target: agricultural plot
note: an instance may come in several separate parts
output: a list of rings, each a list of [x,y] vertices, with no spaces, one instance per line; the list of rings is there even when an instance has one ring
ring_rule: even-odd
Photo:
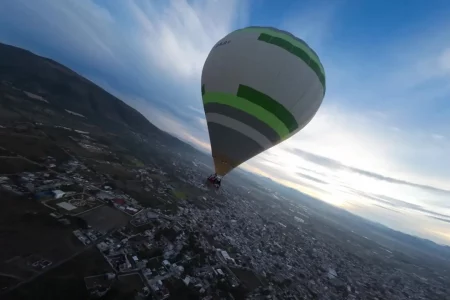
[[[88,224],[92,226],[92,228],[98,231],[108,231],[114,228],[120,227],[125,225],[129,222],[130,217],[116,209],[109,206],[101,206],[101,207],[94,209],[79,216],[84,219]]]
[[[49,215],[52,211],[44,206],[32,200],[5,192],[0,192],[0,198],[2,201],[2,210],[0,210],[0,245],[9,245],[0,251],[0,270],[6,275],[13,277],[20,281],[24,280],[44,270],[52,264],[56,263],[70,256],[84,247],[73,235],[71,227],[62,224],[55,218]]]
[[[8,300],[17,299],[44,299],[48,300],[59,299],[71,300],[80,299],[89,299],[89,294],[86,288],[84,277],[98,275],[113,271],[109,265],[97,249],[89,249],[81,254],[53,269],[29,283],[24,284],[21,288],[2,296],[2,299]],[[39,294],[39,298],[35,297]]]

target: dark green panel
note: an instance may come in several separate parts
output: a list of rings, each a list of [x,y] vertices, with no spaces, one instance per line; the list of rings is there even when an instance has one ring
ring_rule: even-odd
[[[259,40],[267,42],[269,42],[272,37],[268,34],[263,33],[261,34],[260,35],[258,39]]]
[[[245,99],[263,108],[268,111],[274,115],[282,122],[283,122],[290,132],[295,131],[298,127],[297,122],[292,114],[281,104],[275,100],[268,96],[250,87],[243,85],[239,85],[237,96]]]
[[[269,43],[273,44],[282,48],[290,52],[291,50],[294,46],[289,42],[279,37],[274,37],[270,39]]]
[[[313,71],[315,72],[323,86],[325,93],[325,76],[322,71],[318,63],[313,59],[309,55],[309,54],[302,49],[293,45],[293,44],[286,40],[280,37],[276,37],[265,33],[261,33],[258,38],[258,40],[275,45],[288,51],[303,60],[306,64],[310,66]]]
[[[293,47],[290,52],[296,56],[302,59],[303,61],[309,65],[310,65],[311,59],[306,52],[305,52],[301,49],[297,47]]]

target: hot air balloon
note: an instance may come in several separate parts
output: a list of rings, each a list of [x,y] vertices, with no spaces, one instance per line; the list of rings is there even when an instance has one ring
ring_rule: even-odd
[[[304,41],[288,32],[269,27],[252,27],[235,30],[217,42],[210,52],[203,67],[201,79],[201,90],[215,168],[215,173],[207,179],[219,186],[222,177],[247,160],[291,137],[309,123],[319,109],[325,95],[325,72],[318,56]]]

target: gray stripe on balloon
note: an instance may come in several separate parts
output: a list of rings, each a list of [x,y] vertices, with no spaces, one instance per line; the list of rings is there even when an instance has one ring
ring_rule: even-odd
[[[266,137],[273,144],[277,143],[280,139],[279,135],[269,126],[265,123],[253,116],[243,111],[236,108],[230,106],[217,103],[209,103],[204,106],[205,113],[215,113],[227,116],[240,122],[245,124],[254,129]]]
[[[252,140],[262,147],[262,148],[266,149],[272,146],[273,144],[269,139],[255,129],[237,120],[231,118],[227,116],[215,113],[207,113],[206,118],[208,123],[216,123],[234,130],[241,133],[243,135]]]
[[[212,148],[212,155],[222,157],[227,159],[227,161],[235,167],[260,153],[266,149],[239,131],[223,125],[211,122],[209,122],[208,127]]]

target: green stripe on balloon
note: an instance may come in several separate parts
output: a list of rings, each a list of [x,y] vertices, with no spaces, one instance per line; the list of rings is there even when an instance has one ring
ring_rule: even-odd
[[[203,102],[205,105],[209,103],[216,103],[230,106],[237,109],[241,110],[255,117],[261,121],[265,123],[275,131],[280,137],[281,140],[288,136],[290,132],[287,126],[272,112],[267,110],[261,106],[253,102],[241,97],[235,95],[219,92],[208,92],[207,90],[203,96]]]
[[[282,37],[270,34],[270,35],[265,33],[261,33],[258,40],[271,44],[275,45],[289,52],[303,60],[316,74],[321,82],[324,89],[325,94],[325,77],[324,73],[323,68],[318,60],[305,50],[305,47],[299,47],[295,45],[288,40]]]
[[[268,27],[258,27],[249,27],[241,29],[240,30],[248,32],[254,32],[262,34],[264,33],[273,37],[278,37],[282,39],[287,41],[296,47],[302,49],[311,59],[315,61],[322,73],[325,74],[324,69],[317,54],[308,46],[306,42],[286,32],[272,28]]]
[[[290,132],[294,131],[298,128],[298,124],[293,115],[281,104],[275,100],[268,96],[250,87],[243,85],[239,85],[237,96],[243,98],[256,104],[275,115],[279,120],[283,122]]]

